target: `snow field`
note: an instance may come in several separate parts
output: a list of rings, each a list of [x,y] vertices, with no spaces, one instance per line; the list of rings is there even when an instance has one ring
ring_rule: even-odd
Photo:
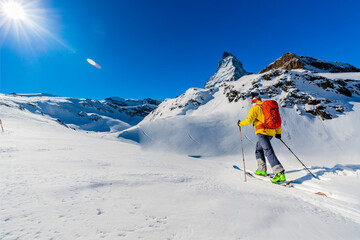
[[[241,163],[241,155],[222,157],[212,157],[190,156],[161,151],[156,149],[146,150],[137,145],[113,139],[103,138],[105,134],[87,134],[71,130],[41,116],[0,106],[5,130],[0,136],[0,185],[2,190],[0,194],[0,239],[141,239],[254,239],[282,237],[288,239],[357,239],[360,232],[359,204],[356,191],[347,192],[345,181],[350,181],[348,188],[359,186],[359,174],[358,165],[339,166],[330,169],[322,168],[312,170],[321,173],[321,184],[314,180],[309,180],[306,173],[295,163],[290,166],[288,177],[303,178],[303,184],[308,191],[289,189],[255,180],[244,182],[242,173],[234,170],[231,165]],[[312,188],[331,187],[336,194],[345,198],[327,198],[311,193]],[[250,153],[246,157],[248,169],[254,169],[255,162]],[[310,183],[315,186],[305,186]]]

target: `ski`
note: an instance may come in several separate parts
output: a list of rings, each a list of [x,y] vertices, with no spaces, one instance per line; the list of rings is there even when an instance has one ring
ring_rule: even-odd
[[[295,186],[295,184],[297,185],[300,183],[297,183],[293,180],[280,182],[274,183],[271,182],[271,180],[273,176],[273,174],[269,174],[266,176],[259,176],[250,171],[246,171],[246,175],[252,178],[253,178],[265,181],[274,184],[287,187],[290,188],[294,188],[305,191],[314,193],[315,194],[326,197],[329,197],[323,192],[313,192],[310,190],[305,188],[301,188],[297,186]],[[233,165],[233,168],[244,172],[244,170],[236,165]]]
[[[271,182],[272,176],[273,175],[269,174],[266,176],[260,176],[256,175],[252,172],[250,171],[246,171],[246,175],[251,177],[252,178],[258,179],[261,180],[272,183],[273,184],[282,186],[287,187],[289,188],[294,187],[293,184],[293,180],[289,181],[285,181],[273,183]],[[244,172],[244,170],[236,165],[233,165],[233,168]]]

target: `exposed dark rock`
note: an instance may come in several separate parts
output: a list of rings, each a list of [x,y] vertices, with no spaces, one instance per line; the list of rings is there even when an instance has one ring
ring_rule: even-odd
[[[335,110],[340,113],[342,113],[346,110],[341,106],[334,106]]]
[[[352,94],[350,90],[346,88],[341,86],[342,87],[337,88],[337,91],[341,94],[346,95],[344,96],[351,97],[352,95]]]
[[[193,105],[195,106],[199,106],[202,104],[200,102],[194,99],[192,99],[190,100]]]
[[[325,80],[325,82],[317,83],[318,86],[323,88],[324,89],[330,88],[334,89],[334,84],[328,80]]]
[[[321,103],[321,100],[317,99],[309,99],[307,103],[307,104],[312,105],[316,105]]]
[[[276,70],[274,71],[273,71],[269,73],[263,75],[263,77],[264,79],[269,81],[270,80],[271,80],[275,77],[279,76],[283,73],[280,71]]]
[[[224,59],[230,56],[234,57],[234,55],[229,52],[225,51],[223,54],[222,59]]]
[[[261,71],[258,73],[262,73],[267,72],[271,70],[281,68],[285,70],[298,69],[304,69],[304,63],[294,54],[289,52],[289,53],[284,54],[283,56],[274,62],[272,63]]]
[[[347,83],[341,80],[335,80],[335,83],[340,85],[344,87],[348,84]]]
[[[67,124],[66,124],[62,121],[59,119],[56,120],[59,122],[59,123],[67,128],[69,128]]]
[[[332,115],[323,110],[321,110],[317,109],[317,113],[319,114],[321,118],[330,119],[332,119]]]
[[[308,70],[314,72],[330,72],[334,73],[341,72],[360,72],[360,69],[353,66],[349,64],[337,62],[332,62],[321,60],[315,58],[304,56],[298,56],[292,53],[288,52],[258,73],[263,73],[272,70],[280,68],[286,70],[299,69],[303,69]]]
[[[224,88],[224,93],[227,98],[228,98],[229,102],[230,103],[234,101],[236,102],[240,99],[241,95],[239,91],[232,89],[235,87],[231,85],[226,85]]]
[[[251,98],[254,98],[260,96],[260,93],[258,92],[251,92],[250,94]]]

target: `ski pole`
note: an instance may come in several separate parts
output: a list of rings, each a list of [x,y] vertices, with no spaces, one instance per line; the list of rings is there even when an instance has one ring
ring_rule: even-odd
[[[280,140],[288,149],[297,159],[305,168],[314,178],[318,179],[319,178],[315,176],[304,164],[293,152],[285,143],[280,137]]]
[[[244,155],[243,144],[243,140],[242,136],[241,127],[239,126],[240,133],[241,143],[242,154],[243,160],[244,172],[245,182],[247,181],[246,176],[245,160]]]
[[[0,123],[2,130],[2,132],[4,132],[3,125],[1,120],[0,118]]]

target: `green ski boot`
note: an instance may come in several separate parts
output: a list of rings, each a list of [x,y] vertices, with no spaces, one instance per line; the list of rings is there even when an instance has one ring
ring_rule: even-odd
[[[280,172],[282,173],[279,173],[276,175],[275,176],[272,180],[273,183],[279,182],[286,181],[285,175],[284,172]]]
[[[256,170],[255,173],[255,175],[263,176],[267,176],[267,172],[265,171]]]

